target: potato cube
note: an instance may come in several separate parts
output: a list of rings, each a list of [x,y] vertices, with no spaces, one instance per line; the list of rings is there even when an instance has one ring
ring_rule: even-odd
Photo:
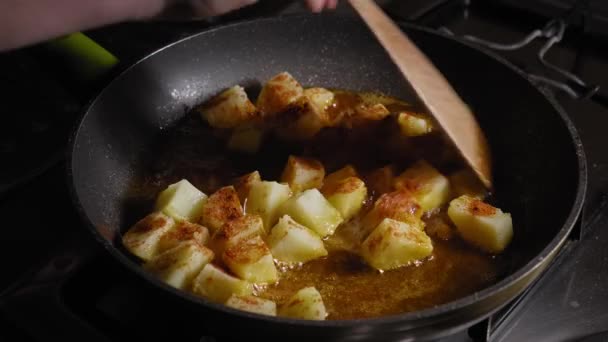
[[[254,283],[275,283],[278,279],[278,273],[273,258],[266,244],[261,237],[256,235],[248,239],[242,239],[232,243],[228,243],[222,257],[224,262],[232,272],[244,280]]]
[[[322,237],[332,235],[337,227],[341,224],[343,220],[340,214],[325,198],[317,189],[309,189],[290,199],[281,207],[281,215],[288,215],[299,223],[313,230]]]
[[[369,173],[366,178],[366,183],[370,191],[372,191],[376,197],[377,196],[390,192],[394,189],[395,172],[394,167],[389,165],[384,167],[377,169]]]
[[[244,210],[240,203],[237,192],[233,186],[226,186],[218,190],[209,197],[203,207],[201,223],[207,227],[213,232],[219,230],[226,222],[244,216]]]
[[[213,127],[220,128],[233,128],[242,124],[250,121],[256,116],[257,110],[253,104],[249,99],[243,87],[236,85],[224,91],[197,108],[197,110],[208,123]]]
[[[212,244],[211,244],[214,251],[219,255],[223,255],[225,249],[228,244],[233,244],[241,240],[250,238],[257,235],[261,236],[265,236],[265,231],[262,219],[259,215],[249,215],[249,214],[230,221],[224,224],[224,226],[214,234]]]
[[[254,184],[261,181],[261,177],[259,171],[255,171],[248,174],[242,176],[236,179],[234,183],[235,191],[236,189],[240,202],[246,207],[246,200],[249,195],[250,190],[253,185]]]
[[[390,112],[384,104],[367,99],[358,94],[354,96],[351,94],[341,92],[337,92],[336,100],[338,108],[342,109],[340,114],[342,126],[349,128],[359,126],[368,125],[373,121],[380,121],[390,115]]]
[[[191,241],[184,242],[158,255],[145,264],[144,268],[154,274],[168,284],[179,289],[186,289],[190,287],[192,279],[200,272],[202,268],[212,260],[214,256],[213,252],[201,244]]]
[[[280,184],[276,182],[261,181],[256,183],[251,187],[249,195],[247,199],[246,211],[250,214],[258,214],[263,219],[265,230],[269,231],[272,226],[277,222],[279,215],[278,209],[291,197],[291,190],[288,184]]]
[[[426,118],[422,116],[407,112],[400,112],[397,117],[398,124],[402,135],[409,137],[421,136],[432,132],[433,128],[432,121],[431,123],[430,118]]]
[[[139,221],[123,235],[122,242],[126,249],[130,251],[133,254],[146,261],[152,259],[159,251],[159,242],[163,235],[169,231],[174,227],[175,223],[174,219],[160,212],[155,212],[147,216]]]
[[[233,294],[238,295],[251,295],[253,291],[253,286],[248,282],[237,278],[225,272],[212,264],[207,264],[196,277],[193,282],[192,289],[195,294],[202,296],[214,302],[221,303],[225,303]]]
[[[344,167],[325,176],[321,190],[321,192],[325,195],[327,188],[333,187],[337,183],[348,177],[359,177],[359,176],[356,170],[353,166],[349,164]]]
[[[315,320],[324,320],[327,316],[327,312],[324,304],[321,295],[315,287],[307,287],[300,290],[295,294],[283,305],[279,309],[279,316],[302,319]]]
[[[496,254],[502,252],[512,240],[513,233],[512,219],[510,213],[504,213],[499,209],[485,203],[478,199],[464,195],[451,201],[448,210],[448,215],[452,221],[456,226],[459,233],[465,241],[487,252]]]
[[[276,303],[273,301],[257,297],[250,295],[241,296],[233,294],[227,301],[225,305],[233,308],[254,313],[271,316],[276,316]]]
[[[349,128],[356,126],[368,125],[381,120],[389,116],[391,112],[396,112],[410,107],[409,105],[396,99],[382,94],[369,92],[359,93],[353,93],[348,91],[338,90],[334,90],[334,100],[330,111],[333,116],[337,116],[342,126]]]
[[[376,92],[363,92],[358,94],[360,97],[363,103],[368,104],[375,104],[379,103],[384,105],[388,107],[395,107],[399,108],[410,107],[410,105],[405,102],[389,96],[385,94]]]
[[[288,160],[281,177],[281,182],[288,183],[292,191],[296,193],[313,188],[320,188],[323,183],[323,179],[325,175],[325,170],[323,166],[319,161],[312,159],[293,156],[289,156]]]
[[[265,84],[257,100],[257,106],[264,116],[273,115],[285,111],[288,107],[302,96],[304,90],[297,80],[294,79],[292,75],[287,72],[282,72],[271,79]]]
[[[417,260],[420,260],[429,256],[433,250],[431,239],[422,230],[410,224],[386,218],[378,226],[367,238],[363,243],[361,247],[361,253],[366,262],[373,267],[380,270],[387,270],[405,266]]]
[[[334,99],[334,95],[332,91],[328,90],[329,89],[314,87],[316,88],[309,88],[304,90],[303,94],[318,111],[326,111],[328,107],[332,105]]]
[[[290,217],[285,214],[272,229],[267,241],[273,256],[278,260],[289,263],[302,263],[328,255],[327,251],[324,246],[323,242],[317,234],[311,230],[297,223]]]
[[[183,242],[189,241],[193,241],[201,245],[205,245],[209,238],[209,232],[207,228],[197,224],[186,221],[180,221],[175,224],[176,225],[161,237],[158,244],[158,251],[161,252],[175,247]]]
[[[303,96],[294,102],[292,110],[295,113],[289,112],[288,114],[296,118],[295,122],[290,123],[284,128],[279,128],[279,133],[281,137],[288,138],[307,139],[313,137],[324,127],[332,126],[334,123],[330,117],[327,109],[333,101],[334,96],[332,92],[323,88],[312,88],[304,90]]]
[[[403,189],[412,193],[422,208],[425,212],[433,210],[441,206],[449,200],[450,192],[450,188],[448,179],[440,173],[426,161],[418,161],[413,165],[402,173],[395,181],[395,187],[398,189]]]
[[[476,175],[471,171],[467,169],[463,169],[452,174],[449,177],[451,191],[454,198],[459,196],[466,195],[483,200],[487,196],[487,192],[482,183],[478,179]]]
[[[333,186],[327,187],[324,194],[329,202],[339,211],[344,220],[348,220],[357,214],[361,209],[367,196],[367,189],[363,181],[356,177],[349,177],[338,182]]]
[[[355,107],[355,116],[351,118],[351,125],[364,124],[370,121],[379,121],[385,118],[390,115],[389,111],[384,105],[380,103],[371,104],[363,103]]]
[[[187,220],[195,223],[200,217],[202,212],[202,208],[207,198],[207,196],[196,188],[187,180],[184,179],[176,183],[170,185],[163,191],[159,195],[156,202],[156,209],[178,220]]]
[[[242,152],[250,154],[255,154],[259,149],[263,140],[264,132],[259,128],[248,125],[238,127],[232,132],[227,145],[230,150]]]
[[[374,203],[374,205],[371,210],[366,214],[361,223],[365,236],[377,227],[384,219],[389,218],[395,220],[404,222],[418,227],[422,230],[424,225],[420,218],[422,212],[420,206],[409,192],[405,191],[396,191],[384,194]]]

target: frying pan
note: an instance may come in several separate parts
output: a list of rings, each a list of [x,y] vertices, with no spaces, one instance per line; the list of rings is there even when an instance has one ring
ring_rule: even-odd
[[[373,319],[333,321],[306,321],[264,316],[237,311],[171,288],[143,271],[138,262],[120,248],[120,236],[134,221],[127,188],[137,184],[148,171],[142,165],[159,137],[175,123],[184,118],[188,109],[232,85],[259,83],[286,69],[305,85],[378,91],[414,102],[412,93],[373,36],[359,19],[329,15],[306,15],[261,19],[215,28],[179,41],[152,54],[131,67],[111,82],[88,107],[72,139],[69,177],[75,203],[96,240],[117,260],[162,294],[171,296],[178,306],[201,316],[201,327],[216,336],[275,339],[332,340],[392,340],[412,338],[437,338],[465,328],[486,317],[519,294],[536,279],[554,257],[573,226],[581,210],[586,184],[586,163],[580,140],[569,118],[552,98],[537,88],[518,70],[503,60],[464,43],[424,28],[403,24],[403,28],[445,75],[465,101],[471,106],[488,138],[493,154],[496,194],[500,205],[514,217],[515,237],[505,258],[509,261],[505,271],[494,285],[455,301],[420,311]]]

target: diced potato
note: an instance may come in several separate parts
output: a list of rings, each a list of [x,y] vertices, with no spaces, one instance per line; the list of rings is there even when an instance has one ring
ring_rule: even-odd
[[[275,182],[262,181],[254,184],[251,188],[247,201],[247,205],[246,209],[248,214],[258,214],[263,219],[265,230],[269,231],[272,226],[277,222],[279,215],[278,209],[291,197],[291,190],[289,185]]]
[[[359,176],[356,170],[353,166],[349,164],[342,168],[330,174],[326,175],[323,181],[323,185],[320,191],[325,195],[328,188],[332,187],[339,182],[346,178],[351,177],[359,177]]]
[[[158,251],[161,252],[175,247],[183,242],[189,241],[193,241],[201,245],[205,245],[209,238],[209,232],[207,228],[197,224],[185,221],[180,221],[175,224],[176,225],[161,237],[158,244]]]
[[[243,208],[240,203],[237,192],[233,186],[226,186],[218,190],[209,197],[203,207],[201,223],[207,227],[213,232],[219,230],[226,222],[243,216],[244,212]]]
[[[186,289],[190,287],[192,279],[200,272],[202,268],[212,260],[214,256],[213,252],[201,244],[191,241],[184,242],[158,255],[145,264],[144,268],[154,274],[168,284],[179,289]]]
[[[295,121],[285,127],[279,127],[279,135],[285,138],[307,139],[316,135],[322,128],[330,126],[334,124],[328,113],[327,108],[332,103],[334,96],[332,92],[323,88],[312,88],[304,90],[304,95],[294,103],[292,109],[294,113],[287,113],[295,118]]]
[[[231,271],[242,279],[254,283],[275,283],[278,279],[278,273],[273,258],[266,244],[261,237],[256,235],[248,239],[243,239],[239,240],[234,243],[228,243],[223,254],[223,261]]]
[[[402,173],[395,181],[395,187],[398,189],[403,189],[411,192],[425,212],[433,210],[441,206],[449,200],[450,192],[450,188],[448,179],[440,173],[426,161],[418,161],[413,165]]]
[[[245,311],[271,316],[276,316],[277,309],[276,308],[276,303],[273,301],[257,297],[250,295],[241,296],[233,294],[227,301],[225,305],[233,308]]]
[[[313,188],[320,188],[323,183],[323,179],[325,175],[325,170],[323,166],[319,161],[312,159],[293,156],[289,156],[288,160],[281,177],[281,182],[288,183],[291,189],[295,194],[305,190]]]
[[[130,251],[133,254],[146,261],[152,259],[159,251],[159,242],[162,236],[172,229],[174,227],[175,223],[174,219],[160,212],[157,212],[150,214],[138,222],[123,235],[122,242],[126,249]]]
[[[364,231],[363,236],[368,234],[378,226],[384,219],[389,218],[394,220],[401,221],[420,228],[421,231],[424,225],[420,218],[422,214],[420,206],[408,191],[396,191],[384,194],[375,202],[373,208],[366,214],[361,222],[361,225]]]
[[[264,116],[273,115],[282,112],[287,109],[289,105],[293,103],[303,95],[303,89],[297,80],[294,79],[292,75],[287,72],[282,72],[268,81],[263,88],[257,100],[257,106]]]
[[[253,126],[248,125],[244,125],[238,127],[232,132],[227,145],[230,150],[242,152],[250,154],[255,154],[259,149],[261,145],[263,139],[264,133],[261,129]]]
[[[192,185],[188,180],[184,179],[176,183],[170,185],[163,191],[159,195],[156,202],[156,209],[178,220],[187,220],[195,223],[200,217],[202,213],[202,208],[207,198],[205,194]]]
[[[236,85],[226,90],[197,108],[197,110],[202,116],[212,127],[221,128],[233,128],[241,124],[251,121],[256,115],[257,110],[253,104],[249,99],[243,87]]]
[[[433,125],[429,118],[422,117],[422,116],[407,112],[400,112],[397,117],[398,124],[402,135],[409,137],[421,136],[432,132]]]
[[[280,307],[278,314],[285,317],[312,320],[324,320],[327,316],[327,312],[324,304],[321,295],[315,287],[307,287],[300,290],[289,299],[285,304]]]
[[[377,101],[373,98],[369,97],[364,97],[359,94],[355,95],[338,91],[336,94],[336,99],[337,107],[341,109],[341,114],[340,112],[342,126],[349,128],[366,125],[374,121],[379,121],[390,115],[390,112],[383,103]]]
[[[312,105],[319,111],[324,111],[332,104],[334,99],[334,95],[332,91],[328,90],[329,89],[314,87],[316,88],[309,88],[304,90],[303,95],[307,97]]]
[[[348,220],[357,214],[361,209],[367,196],[367,189],[363,181],[356,177],[349,177],[338,182],[333,186],[327,187],[324,194],[329,202],[339,211],[344,220]]]
[[[324,246],[323,242],[317,234],[311,230],[299,224],[285,214],[272,229],[270,234],[267,240],[272,254],[277,260],[290,263],[303,263],[327,255],[327,251]]]
[[[212,248],[219,255],[223,255],[224,252],[227,245],[236,243],[241,240],[247,239],[257,235],[261,236],[265,236],[265,231],[261,217],[258,215],[248,215],[229,221],[219,230],[213,235]]]
[[[368,174],[366,178],[366,184],[370,190],[377,196],[392,191],[393,189],[395,177],[395,172],[394,167],[389,165],[384,167],[377,169]]]
[[[393,97],[391,97],[381,93],[364,92],[359,94],[364,103],[369,104],[375,104],[379,103],[384,105],[388,108],[390,112],[397,112],[412,108],[412,106],[406,102]]]
[[[467,169],[463,169],[452,174],[448,177],[450,182],[450,186],[452,193],[452,197],[458,197],[463,195],[467,195],[482,200],[487,196],[487,192],[482,183],[481,183],[473,172]]]
[[[354,123],[364,123],[367,121],[379,121],[385,118],[390,115],[389,111],[383,104],[379,103],[372,104],[362,103],[355,108],[356,116]]]
[[[433,250],[431,239],[420,229],[410,224],[387,218],[382,221],[378,226],[367,238],[363,243],[361,247],[361,253],[366,262],[373,267],[380,270],[387,270],[405,266],[417,260],[420,260],[429,256]]]
[[[341,224],[343,220],[340,214],[325,198],[317,189],[309,189],[290,199],[281,207],[281,215],[288,215],[299,223],[313,230],[322,237],[332,235],[337,227]]]
[[[259,171],[255,171],[240,177],[235,181],[234,187],[237,192],[239,199],[242,204],[246,206],[246,200],[249,195],[250,190],[253,185],[254,184],[261,181],[261,177]]]
[[[233,294],[242,296],[245,295],[251,295],[253,292],[253,286],[248,282],[237,278],[225,272],[212,264],[207,264],[196,277],[193,282],[192,289],[195,294],[202,296],[212,301],[219,303],[225,303]]]
[[[451,201],[448,210],[449,217],[456,226],[459,233],[465,241],[487,252],[496,254],[502,252],[512,240],[513,233],[512,219],[510,213],[504,213],[500,210],[475,198],[464,195]]]

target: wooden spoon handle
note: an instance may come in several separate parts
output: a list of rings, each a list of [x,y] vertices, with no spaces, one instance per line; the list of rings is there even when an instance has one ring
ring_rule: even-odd
[[[466,162],[474,171],[485,186],[491,190],[492,187],[491,158],[489,148],[484,135],[469,107],[465,104],[448,82],[430,61],[395,23],[371,0],[349,0],[350,4],[359,14],[380,42],[428,111],[436,120],[447,136],[459,151]]]

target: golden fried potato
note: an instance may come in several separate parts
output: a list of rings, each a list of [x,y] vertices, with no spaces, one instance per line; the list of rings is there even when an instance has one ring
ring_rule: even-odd
[[[256,117],[257,109],[249,99],[243,87],[237,85],[226,90],[200,106],[196,109],[202,116],[212,127],[221,128],[233,128],[239,125],[250,121]]]
[[[374,204],[373,208],[366,214],[362,221],[362,227],[365,231],[370,232],[374,229],[386,218],[388,218],[412,224],[419,227],[422,231],[424,224],[420,219],[422,211],[420,206],[412,195],[406,191],[396,191],[383,194]]]
[[[263,117],[273,116],[284,111],[304,94],[304,90],[297,80],[288,72],[282,72],[269,80],[262,89],[257,101],[257,107],[261,112]]]
[[[317,160],[313,159],[294,156],[289,156],[288,160],[281,177],[281,182],[288,183],[292,191],[296,193],[313,188],[321,188],[325,174],[325,170],[323,164]]]
[[[244,211],[239,200],[238,194],[233,186],[227,186],[218,190],[208,198],[203,207],[201,222],[204,225],[213,232],[219,230],[226,222],[244,216]]]

